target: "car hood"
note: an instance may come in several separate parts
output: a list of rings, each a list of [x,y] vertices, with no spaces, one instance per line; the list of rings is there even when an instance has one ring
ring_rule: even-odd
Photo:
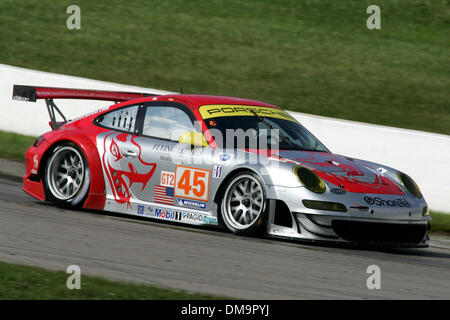
[[[343,189],[349,192],[375,194],[381,194],[404,195],[402,189],[393,181],[389,177],[389,171],[392,170],[377,164],[347,157],[340,155],[324,152],[296,151],[280,150],[275,154],[282,158],[289,160],[312,170],[320,177],[335,187]]]

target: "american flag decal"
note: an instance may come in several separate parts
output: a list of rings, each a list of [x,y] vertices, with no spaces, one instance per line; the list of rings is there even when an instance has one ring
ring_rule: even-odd
[[[158,185],[157,184],[154,188],[154,201],[157,203],[171,205],[175,204],[174,203],[174,189],[173,187],[169,187]]]

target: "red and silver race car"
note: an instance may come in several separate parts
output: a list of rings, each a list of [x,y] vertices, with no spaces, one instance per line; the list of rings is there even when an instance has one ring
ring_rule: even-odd
[[[233,233],[245,235],[261,235],[302,240],[422,247],[427,247],[428,207],[417,185],[408,175],[387,166],[334,154],[289,114],[276,106],[257,101],[229,97],[177,94],[160,96],[136,93],[23,86],[15,85],[12,99],[27,101],[45,99],[50,117],[52,130],[39,137],[26,153],[26,174],[24,178],[24,190],[35,198],[52,202],[64,207],[95,209],[195,225],[219,225]],[[70,121],[66,120],[52,99],[82,99],[116,101],[114,105]]]

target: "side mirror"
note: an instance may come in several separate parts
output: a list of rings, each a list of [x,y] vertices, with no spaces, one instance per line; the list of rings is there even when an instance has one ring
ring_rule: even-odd
[[[188,144],[192,146],[208,147],[208,143],[201,132],[196,132],[190,131],[192,132],[185,132],[179,137],[178,142],[184,144]]]

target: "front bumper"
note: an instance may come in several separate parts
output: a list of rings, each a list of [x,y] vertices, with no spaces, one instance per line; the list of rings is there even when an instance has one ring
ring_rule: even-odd
[[[45,200],[45,194],[42,180],[40,174],[40,165],[43,155],[44,148],[36,148],[32,146],[27,149],[25,156],[26,162],[26,170],[25,174],[23,178],[23,190],[30,195],[40,200]],[[46,144],[46,142],[43,143]]]
[[[350,244],[391,247],[428,247],[427,221],[400,221],[352,218],[348,218],[341,216],[329,216],[314,214],[308,214],[296,212],[292,214],[292,226],[280,226],[273,223],[269,224],[268,235],[273,237],[320,242],[345,243]]]
[[[430,216],[423,216],[424,208],[428,206],[424,199],[418,199],[405,195],[392,195],[366,194],[346,192],[342,194],[333,194],[328,190],[322,194],[313,193],[303,187],[290,188],[271,186],[269,190],[270,206],[269,220],[267,232],[270,236],[293,239],[341,243],[376,244],[409,247],[427,247],[427,227]],[[338,212],[313,209],[305,207],[303,199],[336,203],[340,204],[346,208],[345,212]],[[285,214],[290,216],[291,223],[286,223],[286,218],[281,226],[275,216],[280,214],[280,201],[285,204]],[[379,198],[385,202],[375,202]]]

